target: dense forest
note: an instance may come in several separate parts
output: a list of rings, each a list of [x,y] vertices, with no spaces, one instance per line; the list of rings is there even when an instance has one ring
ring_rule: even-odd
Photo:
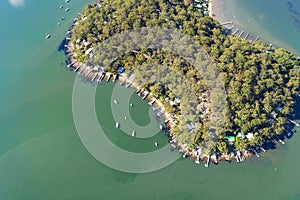
[[[210,145],[208,150],[217,150],[222,153],[226,153],[231,148],[241,150],[260,145],[269,140],[284,133],[286,117],[292,113],[299,91],[300,64],[298,59],[287,50],[266,45],[262,41],[255,42],[247,41],[229,34],[217,21],[206,15],[206,1],[158,0],[129,0],[125,1],[115,0],[111,1],[101,1],[96,4],[87,4],[73,28],[71,42],[73,46],[74,58],[83,63],[87,58],[86,52],[91,46],[95,47],[96,45],[118,33],[128,30],[144,27],[158,27],[175,29],[199,42],[212,58],[216,65],[223,75],[227,97],[225,124],[217,135],[217,142]],[[159,50],[141,49],[137,52],[128,52],[117,60],[118,66],[124,67],[125,71],[145,63],[157,63],[161,64],[168,60],[168,64],[184,75],[190,81],[199,100],[209,102],[207,92],[201,78],[201,72],[195,71],[194,67],[181,58],[170,52]],[[191,147],[201,146],[208,136],[208,126],[206,118],[210,116],[202,113],[195,122],[198,127],[196,137],[192,139]],[[177,97],[158,83],[145,86],[163,102],[167,98],[173,101]],[[175,113],[182,112],[177,104],[171,105],[165,102],[166,112]],[[107,71],[116,72],[118,68],[113,64],[109,66],[104,66]],[[231,144],[226,140],[226,136],[235,136],[235,142]],[[245,136],[249,133],[253,133],[253,137],[249,139]],[[173,131],[180,129],[178,125]]]

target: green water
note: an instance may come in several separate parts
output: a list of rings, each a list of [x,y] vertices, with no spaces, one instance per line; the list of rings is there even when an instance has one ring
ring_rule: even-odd
[[[6,200],[25,199],[148,199],[172,199],[176,200],[189,199],[235,199],[298,200],[300,196],[299,185],[300,181],[299,165],[300,137],[298,133],[283,146],[279,144],[278,149],[267,153],[260,159],[253,158],[242,164],[230,163],[225,163],[205,169],[203,163],[199,166],[190,160],[180,159],[168,167],[155,172],[144,174],[129,174],[110,169],[93,158],[84,147],[77,134],[72,115],[72,88],[75,75],[64,68],[61,63],[65,60],[63,53],[56,51],[73,19],[87,1],[79,0],[73,0],[69,3],[70,11],[67,13],[57,7],[66,4],[61,0],[42,1],[32,0],[25,0],[24,7],[14,8],[6,1],[0,1],[1,32],[0,65],[0,90],[1,94],[0,101],[1,108],[0,115],[0,199]],[[99,86],[95,101],[104,103],[96,105],[96,112],[102,126],[106,128],[108,137],[120,147],[137,152],[145,152],[153,149],[154,139],[163,145],[166,140],[161,133],[148,139],[132,138],[116,129],[111,119],[111,114],[107,113],[113,84]],[[151,117],[147,111],[147,103],[136,96],[132,96],[134,107],[142,111],[131,110],[130,114],[140,126],[148,123]],[[283,38],[274,30],[277,26],[270,30],[262,29],[253,29],[261,35],[270,36],[281,43],[294,49],[300,49],[297,43],[299,34]],[[256,12],[254,5],[259,1],[243,1],[248,7],[245,15]],[[280,28],[294,33],[292,22],[288,20]],[[255,26],[265,27],[270,24],[260,21]],[[53,34],[51,40],[45,40],[45,35],[49,33]],[[59,27],[57,24],[62,16],[66,17]],[[274,1],[266,5],[278,7]],[[273,170],[278,167],[278,171]]]

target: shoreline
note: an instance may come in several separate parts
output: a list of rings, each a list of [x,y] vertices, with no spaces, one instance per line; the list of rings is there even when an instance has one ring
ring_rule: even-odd
[[[232,19],[226,16],[226,14],[224,10],[224,5],[222,5],[226,3],[224,0],[209,0],[209,9],[208,7],[209,16],[217,21],[222,25],[225,30],[226,28],[226,34],[235,36],[239,37],[244,40],[246,40],[250,42],[255,42],[259,40],[261,36],[257,35],[253,35],[248,32],[244,30],[239,26],[237,22],[238,21],[234,16]]]
[[[73,53],[73,45],[70,40],[67,40],[67,45],[66,46],[65,53],[67,56],[68,63],[67,67],[77,73],[77,76],[80,76],[84,81],[89,82],[96,84],[103,82],[109,82],[113,76],[118,78],[113,79],[113,82],[117,82],[121,85],[133,88],[139,96],[143,99],[147,100],[149,105],[154,108],[159,108],[157,112],[164,110],[163,103],[157,100],[152,93],[137,85],[133,82],[129,81],[126,76],[118,74],[114,74],[110,72],[98,71],[94,72],[92,68],[83,63],[79,62],[72,57]],[[208,167],[209,163],[212,162],[217,165],[221,161],[226,161],[231,162],[236,159],[239,163],[251,156],[255,155],[248,151],[240,151],[240,156],[237,156],[236,152],[232,153],[223,154],[217,155],[214,153],[209,155],[205,154],[199,154],[194,150],[188,150],[185,144],[178,143],[176,136],[173,134],[171,129],[175,126],[174,120],[170,113],[164,112],[161,116],[164,120],[164,127],[163,129],[167,135],[169,139],[169,143],[171,151],[177,150],[179,154],[181,154],[183,158],[189,157],[194,160],[196,164],[200,164],[201,161],[205,162],[205,167]],[[68,37],[72,37],[70,32]],[[153,103],[150,105],[151,101]]]
[[[70,39],[72,35],[72,29],[77,23],[75,19],[73,24],[69,29],[67,38],[65,42],[65,53],[67,56],[68,63],[67,67],[74,70],[83,80],[89,82],[98,84],[103,80],[107,83],[112,77],[116,77],[113,82],[118,81],[122,84],[132,88],[140,95],[138,96],[144,95],[143,99],[147,99],[149,105],[163,108],[163,103],[159,102],[154,96],[151,92],[144,90],[133,82],[129,81],[126,77],[119,74],[114,74],[109,72],[99,71],[94,70],[92,67],[87,66],[83,63],[81,63],[74,59],[72,55],[74,54],[73,50],[75,48]],[[208,167],[209,162],[212,161],[216,164],[220,161],[227,161],[231,162],[234,158],[238,162],[242,162],[247,158],[256,155],[258,158],[260,152],[266,152],[261,146],[256,149],[250,148],[247,150],[237,151],[239,150],[234,149],[225,154],[218,154],[212,153],[208,155],[200,153],[194,149],[190,150],[183,144],[179,144],[176,139],[176,136],[172,134],[171,129],[175,125],[172,119],[171,114],[164,112],[161,116],[165,121],[164,125],[168,125],[170,127],[164,130],[168,135],[169,139],[169,143],[171,147],[171,150],[177,150],[184,157],[191,157],[198,165],[202,161],[206,161],[205,167]],[[216,20],[220,23],[220,21],[214,14],[214,7],[217,0],[209,0],[209,16]],[[150,105],[150,102],[154,103]],[[158,111],[162,111],[159,108]],[[281,143],[281,140],[278,141]]]

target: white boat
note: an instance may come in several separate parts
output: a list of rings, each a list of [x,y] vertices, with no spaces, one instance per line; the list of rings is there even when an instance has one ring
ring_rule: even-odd
[[[159,146],[157,142],[154,143],[157,148]]]
[[[71,1],[69,0],[64,1],[67,3]]]
[[[58,7],[61,9],[63,9],[63,6]]]
[[[118,101],[116,100],[113,101],[115,102],[113,103],[118,104]]]
[[[67,8],[66,7],[65,12],[67,12],[71,9]]]
[[[159,125],[160,130],[164,129],[163,128],[163,126],[161,125]]]
[[[120,126],[119,122],[116,122],[116,128],[119,128]]]
[[[52,36],[49,34],[48,35],[47,34],[45,38],[48,39]]]
[[[136,135],[136,133],[134,129],[132,132],[132,137],[135,137]]]

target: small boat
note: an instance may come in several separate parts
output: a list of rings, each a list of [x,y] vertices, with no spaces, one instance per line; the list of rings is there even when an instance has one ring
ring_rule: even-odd
[[[115,102],[113,103],[118,104],[118,101],[116,100],[113,101]]]
[[[119,128],[120,126],[119,122],[116,122],[116,128]]]
[[[157,142],[154,143],[154,144],[157,148],[159,146]]]
[[[48,39],[52,36],[49,34],[48,35],[47,34],[45,38]]]
[[[71,1],[69,0],[64,1],[67,3]]]
[[[134,129],[132,132],[132,137],[135,137],[136,135],[136,133]]]
[[[58,7],[61,9],[63,9],[63,6]]]
[[[163,130],[163,126],[160,124],[159,126],[160,130]]]
[[[133,104],[131,102],[130,106],[133,107]]]
[[[65,12],[67,12],[71,9],[67,8],[66,7]]]
[[[126,120],[127,118],[125,115],[124,119]]]
[[[65,20],[65,17],[61,17],[61,20]]]

